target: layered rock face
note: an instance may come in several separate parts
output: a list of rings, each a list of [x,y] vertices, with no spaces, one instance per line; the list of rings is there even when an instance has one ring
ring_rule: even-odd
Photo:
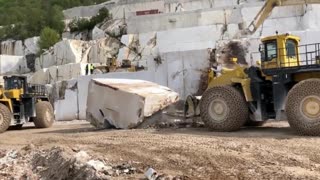
[[[263,5],[265,1],[255,0],[240,1],[236,0],[217,0],[213,1],[201,0],[185,0],[181,1],[161,0],[119,0],[88,7],[78,7],[64,11],[66,21],[76,17],[82,17],[87,18],[95,15],[101,7],[107,7],[115,19],[97,25],[92,31],[65,34],[64,39],[36,58],[25,56],[37,52],[36,42],[37,38],[33,38],[23,41],[6,41],[1,43],[1,54],[16,55],[11,57],[1,56],[1,73],[32,73],[31,83],[52,84],[55,96],[56,113],[59,120],[68,119],[86,119],[86,110],[89,80],[96,77],[107,78],[138,79],[150,81],[168,87],[179,94],[182,100],[190,94],[201,94],[205,86],[204,76],[213,63],[227,63],[231,57],[236,56],[243,64],[254,65],[260,58],[258,51],[261,37],[275,34],[275,32],[284,33],[290,32],[301,37],[301,44],[320,42],[319,29],[320,25],[316,20],[319,15],[320,5],[305,5],[275,8],[272,14],[258,30],[254,35],[245,37],[239,37],[239,32],[250,23]],[[88,63],[94,63],[105,65],[110,62],[110,59],[116,59],[116,64],[120,66],[126,62],[140,68],[140,72],[130,72],[126,69],[118,69],[119,72],[115,72],[99,75],[86,76],[85,68]],[[63,81],[68,86],[61,86]]]

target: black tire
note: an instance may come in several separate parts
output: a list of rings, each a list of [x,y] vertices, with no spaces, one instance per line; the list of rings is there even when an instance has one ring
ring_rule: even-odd
[[[286,108],[286,112],[289,124],[296,132],[302,135],[315,136],[319,136],[320,134],[320,79],[309,79],[301,82],[297,84],[292,88],[288,94],[287,99]]]
[[[10,126],[12,117],[12,114],[8,107],[4,106],[6,105],[0,104],[0,133],[2,133],[6,131]]]
[[[243,95],[240,91],[233,87],[229,86],[220,86],[209,89],[204,93],[200,102],[200,111],[202,120],[206,126],[213,130],[218,131],[227,132],[239,130],[243,126],[247,120],[249,115],[249,111],[245,100]],[[219,113],[222,114],[220,117]]]
[[[49,102],[45,101],[41,101],[36,104],[36,116],[37,117],[33,118],[34,125],[35,123],[36,128],[48,128],[52,126],[54,122],[54,114],[52,105]]]

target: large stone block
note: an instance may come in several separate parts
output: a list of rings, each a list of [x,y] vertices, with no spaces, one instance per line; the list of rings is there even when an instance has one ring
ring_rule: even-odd
[[[108,78],[127,79],[138,79],[150,81],[154,82],[155,75],[153,73],[145,71],[141,71],[139,72],[132,72],[134,73],[126,72],[119,72],[104,74],[95,75],[87,76],[82,76],[78,78],[78,92],[79,112],[79,119],[84,120],[86,120],[86,113],[87,103],[88,89],[89,83],[91,79],[98,78]]]
[[[88,61],[91,63],[99,63],[106,64],[108,59],[110,59],[117,56],[118,53],[121,46],[121,42],[117,39],[110,37],[106,37],[108,38],[105,38],[93,41],[89,51],[88,54]]]
[[[24,48],[24,53],[25,55],[30,54],[37,54],[39,50],[38,42],[40,38],[38,37],[33,37],[31,38],[25,39],[24,42],[25,50]]]
[[[165,108],[169,105],[178,101],[178,94],[167,88],[147,81],[122,79],[93,79],[89,85],[87,107],[87,120],[97,127],[101,128],[105,127],[109,124],[117,128],[125,129],[134,128],[144,121],[144,119],[151,116],[157,112]]]
[[[48,75],[48,69],[42,69],[38,71],[33,74],[29,80],[30,83],[37,84],[49,84]]]
[[[54,84],[53,87],[52,97],[54,101],[55,113],[55,119],[58,121],[63,120],[65,121],[70,120],[74,120],[79,119],[78,116],[79,111],[78,104],[78,93],[77,80],[70,80],[68,81],[61,81]]]
[[[54,45],[54,56],[56,64],[57,65],[62,65],[70,63],[80,63],[82,59],[82,55],[84,48],[85,42],[77,40],[63,40]]]
[[[37,71],[42,69],[44,68],[48,68],[57,64],[55,58],[54,52],[52,48],[51,50],[49,50],[40,55],[40,57],[36,59],[36,69]]]
[[[60,65],[62,66],[57,66],[57,80],[60,81],[69,80],[75,78],[77,78],[83,75],[85,75],[85,69],[87,64],[85,63],[70,63],[72,64]]]

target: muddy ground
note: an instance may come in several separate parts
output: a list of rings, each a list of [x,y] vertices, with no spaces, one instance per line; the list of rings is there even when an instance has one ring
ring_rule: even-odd
[[[94,158],[115,166],[121,164],[129,164],[136,169],[133,173],[107,176],[111,179],[139,179],[144,178],[144,172],[150,167],[154,168],[158,173],[165,173],[174,176],[180,175],[181,179],[320,179],[320,138],[296,136],[286,122],[271,122],[259,128],[245,128],[238,132],[226,133],[211,132],[205,128],[181,128],[151,129],[125,130],[97,130],[85,121],[57,122],[52,129],[36,129],[31,126],[25,127],[21,130],[12,130],[0,135],[0,152],[4,154],[14,150],[20,151],[31,145],[31,151],[45,150],[49,152],[51,147],[60,148],[72,152],[84,151]],[[8,178],[8,173],[0,179]]]

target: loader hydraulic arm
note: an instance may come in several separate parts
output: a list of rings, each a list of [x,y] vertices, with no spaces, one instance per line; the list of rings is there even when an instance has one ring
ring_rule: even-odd
[[[258,13],[254,19],[250,24],[247,29],[246,28],[245,34],[250,35],[254,34],[259,27],[261,26],[271,13],[275,7],[286,6],[300,5],[307,4],[320,4],[320,0],[267,0],[266,2]]]

